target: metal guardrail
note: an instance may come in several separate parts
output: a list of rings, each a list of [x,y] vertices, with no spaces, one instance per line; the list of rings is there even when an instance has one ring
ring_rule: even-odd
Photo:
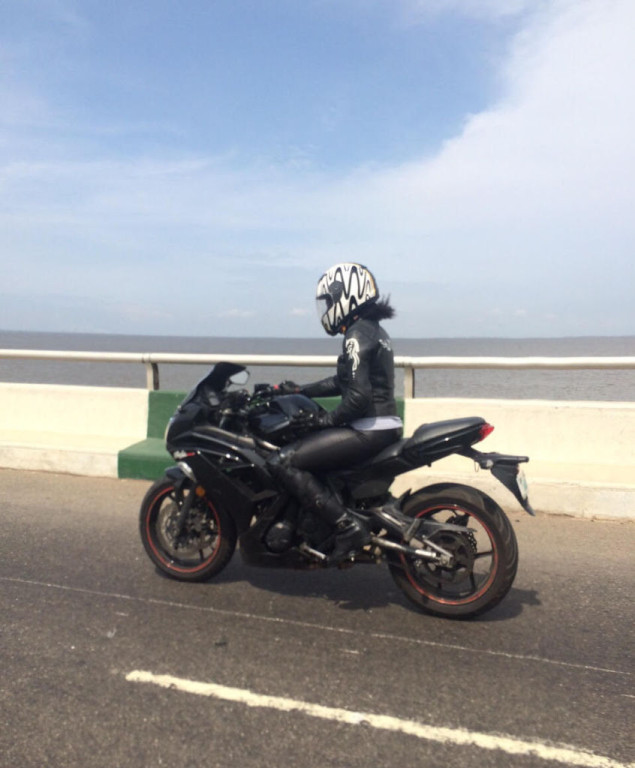
[[[145,365],[147,389],[159,390],[159,364],[213,364],[229,360],[240,365],[300,367],[335,367],[337,358],[333,356],[221,354],[175,354],[170,353],[106,352],[6,349],[0,349],[0,359],[23,359],[58,360],[79,362],[132,363],[141,363]],[[395,366],[404,369],[404,398],[413,398],[415,393],[415,370],[422,369],[498,369],[512,370],[535,369],[553,370],[614,369],[635,369],[635,357],[426,357],[415,357],[395,356]]]

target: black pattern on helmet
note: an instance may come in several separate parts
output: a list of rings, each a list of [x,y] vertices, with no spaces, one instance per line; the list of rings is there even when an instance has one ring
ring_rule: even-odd
[[[326,332],[330,335],[336,335],[350,320],[361,307],[377,300],[378,292],[375,278],[366,266],[355,263],[341,263],[333,266],[326,271],[318,281],[316,296],[319,317]]]

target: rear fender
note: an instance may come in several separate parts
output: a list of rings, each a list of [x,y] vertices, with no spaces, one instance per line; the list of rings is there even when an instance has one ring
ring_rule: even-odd
[[[522,456],[508,455],[497,453],[483,453],[471,448],[462,452],[462,454],[472,459],[483,469],[489,469],[494,477],[506,488],[511,492],[527,513],[535,517],[535,513],[529,501],[527,485],[524,474],[520,468],[520,464],[528,462],[530,457]]]

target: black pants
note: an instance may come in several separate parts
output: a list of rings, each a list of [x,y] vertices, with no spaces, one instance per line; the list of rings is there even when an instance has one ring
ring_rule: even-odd
[[[283,448],[269,463],[271,471],[281,482],[304,506],[317,512],[330,523],[337,523],[347,511],[319,480],[314,476],[328,471],[351,467],[377,454],[384,448],[401,438],[402,429],[395,429],[371,431],[359,431],[349,427],[336,427],[313,433]]]
[[[369,431],[361,431],[348,427],[335,427],[315,432],[281,449],[281,462],[288,466],[317,473],[348,467],[360,463],[378,453],[384,448],[401,438],[401,429],[396,429]]]

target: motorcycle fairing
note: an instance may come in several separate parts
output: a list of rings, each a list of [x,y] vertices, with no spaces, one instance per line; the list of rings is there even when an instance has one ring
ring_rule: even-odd
[[[193,453],[187,461],[197,480],[204,484],[213,503],[231,508],[238,520],[240,530],[248,526],[254,513],[256,505],[269,498],[275,497],[279,492],[265,466],[265,460],[256,450],[253,438],[235,434],[211,425],[198,426],[188,434],[188,444]]]
[[[181,411],[185,406],[194,401],[198,400],[207,403],[216,404],[218,400],[218,394],[224,390],[232,377],[239,373],[246,370],[244,366],[226,362],[221,362],[213,366],[210,370],[195,386],[186,396],[179,406],[178,411]]]

